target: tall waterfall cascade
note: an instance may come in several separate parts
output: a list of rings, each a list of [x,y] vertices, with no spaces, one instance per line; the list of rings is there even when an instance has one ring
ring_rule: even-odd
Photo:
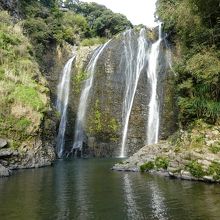
[[[102,46],[97,49],[94,53],[86,69],[87,74],[88,72],[89,77],[85,82],[84,87],[81,94],[79,105],[77,113],[77,117],[76,121],[74,137],[74,143],[72,149],[72,150],[76,149],[80,149],[81,150],[83,146],[84,136],[84,127],[86,120],[86,113],[88,105],[88,100],[93,83],[94,79],[94,75],[96,67],[97,62],[100,56],[110,41],[108,41]]]
[[[57,143],[56,148],[58,157],[60,158],[63,156],[65,141],[65,135],[67,119],[67,111],[69,99],[70,87],[71,72],[72,68],[72,64],[76,57],[76,55],[73,56],[73,57],[69,59],[65,65],[61,75],[59,85],[58,83],[57,95],[56,108],[59,113],[60,113],[61,117],[57,139]]]
[[[126,31],[123,35],[124,39],[124,47],[126,67],[125,72],[126,77],[125,84],[125,94],[123,104],[122,114],[123,122],[122,141],[121,146],[120,157],[122,158],[126,156],[126,143],[128,130],[129,120],[132,108],[135,95],[137,88],[138,83],[141,72],[145,66],[147,59],[148,53],[147,46],[148,48],[148,43],[146,39],[146,34],[145,29],[141,29],[140,33],[139,33],[137,54],[135,54],[131,44],[132,38],[131,34],[131,30]]]
[[[70,101],[70,109],[77,109],[76,116],[68,125],[73,125],[74,134],[71,152],[84,153],[101,156],[117,156],[121,158],[125,157],[133,153],[145,144],[153,144],[158,143],[160,123],[160,113],[161,109],[160,104],[163,100],[164,71],[168,68],[167,59],[164,55],[164,51],[160,50],[163,40],[161,30],[161,24],[159,24],[159,30],[158,39],[153,42],[149,34],[148,29],[144,28],[137,30],[128,30],[92,51],[92,49],[84,54],[82,61],[86,61],[88,64],[84,69],[88,77],[83,81],[82,88],[79,99]],[[61,119],[57,141],[57,155],[62,158],[64,152],[66,124],[67,124],[67,110],[69,97],[70,83],[71,67],[75,57],[74,55],[66,64],[63,70],[61,79],[58,87],[57,102],[56,106],[61,115]],[[95,102],[100,99],[100,105],[96,108]],[[101,130],[96,130],[97,123],[99,123]],[[96,120],[96,112],[98,111],[100,117]],[[80,63],[82,54],[78,53]],[[76,91],[72,90],[74,94],[78,95]],[[84,146],[89,147],[84,151]]]
[[[160,50],[160,45],[162,41],[161,23],[160,25],[159,23],[159,36],[158,40],[154,43],[152,45],[149,56],[148,77],[149,82],[150,80],[151,90],[151,95],[149,105],[148,121],[147,130],[147,143],[148,145],[157,143],[158,142],[159,132],[160,121],[159,108],[159,101],[157,93],[158,81],[158,70],[157,72],[158,66],[158,61]]]

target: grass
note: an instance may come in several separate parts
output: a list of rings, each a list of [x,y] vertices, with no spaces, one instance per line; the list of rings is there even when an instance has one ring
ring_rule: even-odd
[[[18,85],[15,89],[14,93],[12,93],[12,97],[26,105],[32,106],[31,107],[35,110],[40,111],[44,108],[44,104],[42,100],[40,98],[38,93],[34,88],[22,85]]]
[[[96,45],[103,44],[108,40],[105,38],[95,37],[97,38],[91,38],[82,40],[80,45],[83,46],[92,46]]]
[[[42,113],[46,110],[48,105],[47,96],[48,90],[46,87],[46,82],[40,73],[38,65],[33,56],[32,47],[28,39],[23,35],[23,31],[21,25],[12,23],[12,19],[8,13],[1,10],[0,15],[1,24],[0,22],[0,107],[0,136],[9,140],[12,147],[16,148],[20,146],[23,141],[27,140],[30,136],[34,136],[39,129],[42,118]]]

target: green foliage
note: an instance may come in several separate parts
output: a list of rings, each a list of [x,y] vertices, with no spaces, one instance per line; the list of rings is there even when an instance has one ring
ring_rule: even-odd
[[[63,40],[64,40],[72,44],[78,43],[83,39],[90,36],[90,31],[89,26],[86,19],[81,15],[69,11],[69,12],[64,13],[62,23]]]
[[[95,128],[97,132],[101,132],[102,130],[101,115],[101,113],[99,109],[99,100],[96,100],[95,105],[94,120]]]
[[[209,50],[197,53],[190,58],[185,65],[186,66],[184,71],[182,71],[182,75],[179,75],[178,82],[179,102],[178,102],[181,112],[180,118],[182,122],[189,121],[193,119],[202,118],[207,122],[211,123],[215,123],[219,119],[220,115],[220,103],[219,105],[220,97],[220,91],[219,87],[220,79],[220,72],[219,74],[220,66],[220,62],[215,51]]]
[[[98,100],[96,100],[94,104],[94,106],[90,112],[90,116],[88,122],[88,129],[91,135],[93,135],[97,137],[98,139],[106,141],[112,141],[114,142],[118,140],[118,135],[117,133],[119,129],[119,125],[118,121],[107,112],[102,110],[101,107],[100,101]]]
[[[111,118],[113,119],[110,119],[109,124],[109,129],[113,131],[114,132],[116,132],[118,130],[119,126],[117,120],[115,118]]]
[[[23,85],[20,85],[16,86],[15,90],[11,95],[12,98],[13,96],[17,100],[23,103],[24,104],[28,105],[34,109],[34,110],[41,111],[43,110],[44,104],[40,98],[39,94],[38,93],[34,88]]]
[[[218,0],[211,0],[211,2],[200,0],[159,0],[158,5],[158,13],[160,17],[164,22],[164,28],[166,32],[168,32],[170,41],[176,44],[176,47],[178,56],[175,57],[173,66],[174,70],[177,74],[177,87],[178,103],[180,111],[179,120],[183,126],[188,125],[192,120],[202,119],[208,123],[214,124],[220,119],[220,90],[219,88],[220,78],[219,39],[219,14],[220,12]]]
[[[0,132],[1,136],[6,137],[10,140],[10,139],[14,139],[18,141],[17,142],[21,141],[25,139],[30,135],[28,131],[28,129],[32,122],[28,119],[24,117],[20,118],[21,119],[15,118],[16,117],[9,115],[11,116],[4,117],[0,113]]]
[[[148,161],[150,162],[144,163],[144,164],[140,166],[140,171],[143,172],[144,172],[154,169],[154,163],[152,161]]]
[[[155,166],[158,168],[167,169],[167,168],[169,164],[169,159],[165,157],[157,157],[155,160]]]
[[[23,25],[26,33],[32,40],[34,47],[35,54],[39,62],[43,63],[43,56],[50,47],[54,44],[61,44],[65,41],[73,45],[79,45],[81,41],[83,41],[81,45],[91,46],[91,45],[104,43],[105,41],[104,37],[109,37],[132,26],[126,17],[120,14],[116,14],[104,7],[95,3],[76,3],[76,1],[68,1],[64,2],[70,10],[65,12],[59,9],[60,1],[38,1],[22,0],[21,9],[26,19],[24,20]]]
[[[100,44],[104,44],[107,40],[106,38],[94,37],[96,38],[88,38],[81,41],[80,45],[83,46],[91,46]]]
[[[0,24],[0,102],[0,136],[4,137],[10,141],[12,147],[16,148],[20,146],[21,143],[32,135],[36,135],[34,133],[40,125],[42,117],[41,113],[47,109],[47,98],[45,93],[49,90],[45,87],[45,83],[39,71],[38,64],[34,61],[32,48],[27,38],[23,35],[21,25],[12,23],[12,19],[7,12],[1,11],[0,14],[0,18],[4,18]]]
[[[97,36],[101,37],[105,37],[109,38],[118,33],[125,30],[125,29],[133,27],[132,26],[132,24],[127,19],[125,16],[117,13],[114,13],[110,10],[103,6],[96,3],[87,3],[81,2],[77,4],[71,4],[67,3],[66,6],[77,13],[83,15],[86,19],[88,23],[91,30],[91,33],[93,37]]]
[[[82,83],[82,82],[88,78],[88,73],[83,71],[82,71],[78,72],[78,73],[74,75],[74,80],[73,78],[74,82],[74,91],[78,94],[79,94],[81,89]]]
[[[208,171],[208,175],[212,175],[215,180],[220,180],[220,163],[216,162],[212,162],[212,163],[209,167],[207,173]]]
[[[216,154],[220,152],[220,145],[218,144],[214,144],[210,146],[209,149],[212,153]]]
[[[196,161],[190,161],[186,166],[186,168],[194,177],[199,178],[203,177],[206,173],[203,169],[201,164],[200,164]]]

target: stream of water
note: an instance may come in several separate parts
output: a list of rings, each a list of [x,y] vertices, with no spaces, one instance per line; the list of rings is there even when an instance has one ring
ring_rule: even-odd
[[[124,41],[125,61],[126,65],[125,70],[125,80],[126,78],[125,87],[125,92],[123,104],[123,110],[122,108],[123,117],[122,115],[123,121],[122,141],[121,146],[120,157],[122,158],[126,156],[126,143],[130,116],[136,91],[140,75],[147,61],[147,52],[148,52],[147,48],[148,44],[146,38],[146,33],[145,28],[141,29],[137,43],[137,55],[133,47],[135,46],[134,44],[132,48],[132,30],[127,30],[129,31],[124,32]]]
[[[158,61],[160,50],[160,46],[162,39],[161,28],[161,24],[159,24],[159,35],[158,40],[154,43],[153,44],[150,51],[149,59],[148,74],[148,78],[150,82],[151,88],[151,94],[149,106],[148,120],[147,133],[147,144],[154,144],[158,142],[159,130],[160,123],[159,106],[159,102],[157,93],[158,77],[158,70],[157,72],[158,66]]]
[[[103,51],[106,47],[110,41],[108,41],[103,45],[98,48],[94,53],[86,69],[86,71],[88,75],[88,79],[86,79],[84,87],[81,94],[79,105],[77,113],[76,126],[75,124],[74,139],[73,150],[76,149],[82,149],[82,147],[84,139],[84,127],[83,129],[86,119],[86,112],[88,104],[88,100],[90,93],[90,91],[93,85],[94,75],[97,62],[99,58]]]
[[[24,170],[19,171],[9,178],[4,178],[0,179],[0,220],[88,220],[92,219],[97,220],[123,220],[127,219],[132,220],[161,220],[165,219],[170,220],[220,220],[220,186],[218,185],[176,180],[148,174],[119,172],[111,171],[111,168],[117,160],[113,159],[77,159],[73,160],[62,160],[57,162],[54,166],[41,169]]]
[[[76,55],[73,56],[73,57],[68,60],[63,69],[59,84],[58,85],[57,96],[56,107],[58,112],[60,113],[61,117],[57,139],[57,142],[56,149],[58,157],[60,158],[63,156],[65,141],[65,135],[67,119],[67,111],[69,99],[70,86],[71,72],[73,60],[75,59]]]

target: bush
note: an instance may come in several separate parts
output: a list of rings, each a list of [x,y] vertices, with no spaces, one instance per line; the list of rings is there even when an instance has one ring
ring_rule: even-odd
[[[220,163],[216,162],[211,162],[213,163],[209,166],[208,170],[208,174],[214,176],[212,177],[216,180],[220,180]]]
[[[77,4],[66,4],[68,5],[65,5],[78,14],[79,14],[83,15],[86,19],[88,23],[91,30],[91,33],[95,38],[96,36],[101,37],[105,37],[109,38],[118,33],[132,27],[132,25],[130,21],[123,15],[117,13],[113,13],[112,11],[108,9],[104,6],[96,3],[87,3],[81,2]]]
[[[169,165],[169,161],[168,158],[162,157],[157,157],[155,160],[155,166],[158,168],[167,169],[168,165]]]
[[[143,172],[148,171],[154,169],[154,163],[152,161],[148,161],[150,162],[144,163],[144,164],[140,166],[140,171]]]
[[[186,168],[194,177],[199,178],[203,177],[206,173],[205,172],[203,169],[201,164],[200,164],[196,161],[193,161],[189,162],[186,166]]]
[[[219,35],[214,33],[219,32],[219,10],[217,6],[220,2],[217,0],[211,0],[211,3],[206,3],[201,0],[159,0],[158,5],[158,12],[160,19],[164,21],[164,28],[169,34],[169,39],[174,44],[176,44],[176,55],[174,59],[173,68],[177,75],[177,91],[179,110],[179,120],[182,126],[188,126],[193,120],[202,119],[207,123],[214,124],[220,119],[220,91],[219,87],[220,79],[220,70],[219,51]]]
[[[210,149],[209,150],[214,154],[216,154],[220,152],[220,145],[216,144],[214,144],[208,148]]]

